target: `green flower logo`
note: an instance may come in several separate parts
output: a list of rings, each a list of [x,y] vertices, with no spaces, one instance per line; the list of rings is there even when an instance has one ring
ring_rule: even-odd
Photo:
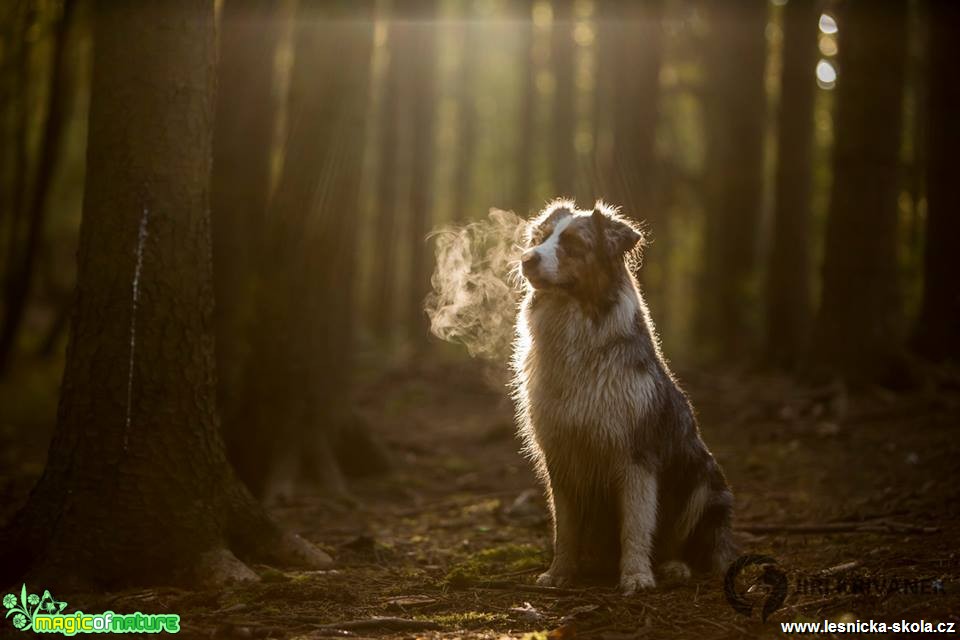
[[[55,601],[48,590],[44,590],[42,597],[35,594],[28,594],[25,584],[21,588],[19,599],[13,594],[7,594],[3,597],[2,604],[7,610],[5,617],[12,618],[11,622],[16,629],[26,631],[32,628],[36,615],[40,613],[61,613],[68,603]]]

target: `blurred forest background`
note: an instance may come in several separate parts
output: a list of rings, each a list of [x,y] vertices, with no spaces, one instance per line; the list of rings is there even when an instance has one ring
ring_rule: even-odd
[[[913,353],[938,361],[960,357],[960,289],[956,285],[960,217],[951,160],[958,141],[958,97],[952,41],[958,25],[956,3],[774,0],[395,0],[347,2],[226,0],[217,3],[218,51],[210,201],[214,268],[216,359],[221,420],[232,459],[253,488],[271,483],[260,459],[279,433],[310,432],[305,425],[355,422],[349,401],[352,385],[433,357],[460,360],[465,352],[431,338],[423,308],[434,260],[430,230],[485,218],[491,206],[529,215],[556,195],[575,197],[583,208],[602,198],[644,223],[651,239],[639,276],[666,353],[676,365],[767,366],[901,388],[923,383]],[[33,427],[52,427],[69,323],[84,186],[93,35],[91,3],[85,0],[12,0],[0,8],[0,436],[11,441]]]

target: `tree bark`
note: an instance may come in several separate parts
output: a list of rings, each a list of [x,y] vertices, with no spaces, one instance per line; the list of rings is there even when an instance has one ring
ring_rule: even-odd
[[[219,406],[224,435],[230,459],[245,480],[253,475],[252,469],[262,465],[262,450],[255,438],[250,438],[243,424],[243,368],[250,351],[249,343],[255,309],[256,283],[263,265],[263,239],[266,233],[266,212],[270,190],[272,150],[278,103],[274,95],[274,59],[280,36],[282,17],[277,3],[270,0],[226,0],[221,13],[216,114],[214,121],[211,190],[215,304],[214,315]]]
[[[301,2],[298,8],[294,59],[288,104],[290,124],[283,171],[270,208],[270,239],[251,364],[247,368],[244,417],[248,420],[248,432],[260,448],[263,463],[247,481],[254,490],[270,499],[290,494],[305,458],[321,486],[333,495],[344,496],[347,490],[331,448],[342,425],[349,423],[353,305],[355,236],[373,34],[372,3],[343,0],[336,2]]]
[[[765,103],[764,78],[766,55],[765,31],[767,20],[766,3],[761,0],[738,0],[730,3],[717,0],[709,3],[710,32],[707,44],[705,103],[707,138],[706,178],[706,229],[698,328],[708,347],[716,356],[741,355],[753,346],[751,337],[756,329],[749,311],[755,296],[757,242],[763,180],[763,142]]]
[[[839,6],[839,70],[833,156],[834,177],[826,231],[822,298],[815,334],[815,359],[823,366],[853,381],[865,381],[886,375],[902,340],[902,315],[897,258],[898,195],[907,12],[906,3],[875,3],[862,0],[850,0]]]
[[[105,587],[142,583],[183,583],[256,578],[237,557],[328,566],[330,558],[298,537],[282,534],[235,478],[225,458],[216,412],[213,343],[211,331],[213,299],[208,194],[213,109],[214,3],[191,0],[128,4],[102,0],[95,5],[95,46],[85,194],[78,255],[79,273],[57,424],[45,471],[26,504],[0,538],[0,565],[5,581],[20,578],[27,572]]]
[[[766,351],[772,365],[793,368],[806,350],[811,317],[810,257],[811,191],[813,163],[813,112],[816,87],[817,38],[819,9],[812,0],[799,0],[787,4],[784,14],[783,62],[778,122],[778,144],[772,241],[769,258],[766,297]]]
[[[960,235],[960,194],[957,190],[955,154],[960,147],[960,123],[956,120],[960,109],[960,88],[954,80],[956,64],[956,40],[960,27],[960,6],[952,2],[934,1],[928,3],[929,63],[927,107],[927,221],[926,225],[923,302],[919,320],[915,332],[915,344],[920,353],[931,359],[960,361],[960,288],[957,284],[957,275],[960,271],[960,255],[955,246]]]

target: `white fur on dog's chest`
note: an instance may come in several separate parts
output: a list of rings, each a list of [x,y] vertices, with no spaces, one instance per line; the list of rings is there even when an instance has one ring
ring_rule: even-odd
[[[575,452],[577,457],[623,455],[629,451],[630,436],[649,407],[653,382],[649,373],[639,368],[630,357],[628,341],[634,330],[639,305],[630,297],[621,299],[609,317],[599,325],[570,307],[556,308],[551,305],[529,311],[530,342],[521,359],[524,376],[523,391],[529,414],[530,424],[538,443],[548,458],[564,457]]]

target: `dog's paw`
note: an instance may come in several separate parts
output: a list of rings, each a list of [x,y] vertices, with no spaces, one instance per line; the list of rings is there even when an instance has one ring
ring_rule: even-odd
[[[664,581],[669,583],[682,582],[691,578],[691,569],[686,563],[679,561],[671,561],[663,564],[659,567],[659,571],[662,576]]]
[[[650,571],[627,574],[621,575],[619,587],[621,594],[625,596],[629,596],[641,590],[650,589],[654,588],[656,584],[654,577]]]
[[[536,581],[537,586],[558,587],[564,587],[571,583],[571,577],[567,575],[547,571],[539,575]]]

